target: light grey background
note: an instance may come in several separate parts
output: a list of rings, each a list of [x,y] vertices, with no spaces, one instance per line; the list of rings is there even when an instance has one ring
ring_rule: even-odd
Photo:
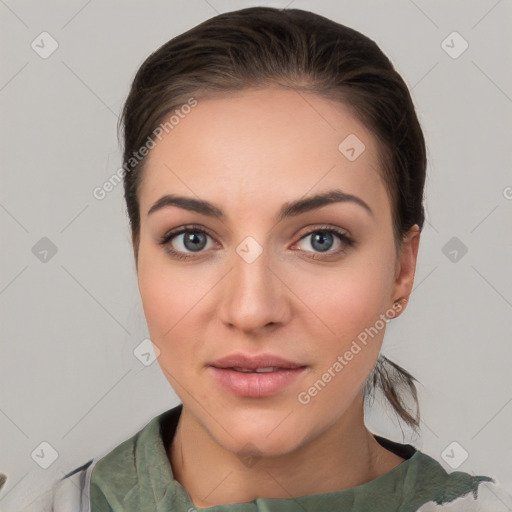
[[[217,13],[254,5],[288,6],[312,10],[363,32],[380,44],[411,88],[428,144],[427,220],[422,237],[415,288],[407,312],[389,325],[383,352],[413,373],[421,381],[422,434],[419,438],[393,424],[387,412],[375,406],[368,418],[370,429],[397,440],[411,442],[450,469],[441,452],[455,440],[470,455],[458,470],[493,476],[512,493],[512,385],[512,265],[512,199],[511,150],[512,134],[511,1],[405,1],[285,1],[263,2],[214,0],[160,1],[74,1],[48,2],[0,0],[0,82],[2,182],[0,204],[2,235],[0,290],[2,332],[0,426],[2,431],[0,469],[9,479],[0,496],[0,507],[7,512],[31,506],[57,478],[94,457],[106,453],[145,425],[153,416],[179,403],[156,362],[146,368],[132,352],[148,336],[137,287],[121,185],[100,201],[91,194],[120,167],[120,153],[116,136],[117,117],[135,71],[145,58],[167,40]],[[30,455],[46,440],[60,455],[48,469],[42,469]],[[60,45],[48,59],[41,58],[30,46],[46,30]],[[441,43],[456,30],[470,46],[461,56],[452,59]],[[45,236],[55,244],[58,252],[43,263],[31,250]],[[460,51],[463,41],[452,36],[445,44]]]

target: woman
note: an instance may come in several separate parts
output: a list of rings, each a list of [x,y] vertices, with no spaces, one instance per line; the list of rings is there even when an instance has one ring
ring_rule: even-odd
[[[251,8],[216,16],[168,42],[144,61],[135,78],[123,112],[125,193],[142,304],[159,364],[182,403],[154,418],[145,428],[103,457],[91,461],[60,482],[55,501],[73,491],[85,511],[188,511],[204,508],[217,511],[287,510],[348,511],[507,510],[507,497],[491,478],[459,472],[447,473],[436,460],[412,447],[373,434],[365,427],[363,403],[379,388],[402,421],[415,428],[420,424],[413,377],[406,371],[379,355],[387,323],[403,313],[411,293],[424,214],[423,204],[426,158],[424,139],[407,86],[375,43],[362,34],[312,13],[294,9]]]

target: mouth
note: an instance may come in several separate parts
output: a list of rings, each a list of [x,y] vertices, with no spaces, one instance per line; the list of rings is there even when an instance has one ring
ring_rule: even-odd
[[[273,355],[247,356],[243,354],[235,354],[218,360],[208,365],[213,377],[223,388],[236,396],[250,398],[263,398],[272,396],[284,391],[296,381],[307,370],[307,365],[292,361]]]
[[[250,372],[254,371],[263,372],[270,372],[276,369],[292,369],[304,366],[304,364],[290,360],[274,354],[265,354],[253,355],[241,353],[234,353],[211,362],[209,365],[218,368],[229,368],[238,371],[243,371]]]
[[[225,368],[223,369],[228,369],[244,373],[269,373],[278,371],[283,369],[285,368],[275,367],[269,367],[252,369],[246,368],[235,367],[231,367],[229,368]]]

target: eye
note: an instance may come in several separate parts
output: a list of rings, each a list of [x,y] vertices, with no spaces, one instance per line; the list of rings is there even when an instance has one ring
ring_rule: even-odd
[[[337,255],[345,252],[347,248],[353,246],[354,242],[346,232],[332,227],[324,227],[311,230],[302,237],[296,245],[302,250],[316,254],[326,254],[329,256]]]
[[[166,251],[174,258],[184,260],[193,258],[206,252],[206,250],[218,247],[218,245],[210,234],[203,228],[193,225],[188,225],[176,229],[166,233],[159,241],[158,244],[164,246]],[[356,245],[348,233],[339,229],[331,227],[318,227],[305,233],[295,245],[301,250],[308,253],[312,253],[311,258],[316,259],[332,257],[345,253],[347,248]]]
[[[167,233],[160,239],[159,244],[165,246],[166,251],[172,256],[181,259],[187,259],[194,256],[194,253],[201,253],[205,249],[210,249],[216,245],[212,238],[205,230],[195,226],[182,226],[182,227]]]

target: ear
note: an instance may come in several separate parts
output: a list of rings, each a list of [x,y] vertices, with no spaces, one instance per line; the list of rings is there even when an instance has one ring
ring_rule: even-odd
[[[403,238],[400,252],[397,257],[395,272],[395,279],[393,289],[393,293],[391,299],[393,305],[399,301],[401,306],[396,315],[397,317],[405,308],[413,288],[420,237],[420,231],[419,227],[416,223]]]

